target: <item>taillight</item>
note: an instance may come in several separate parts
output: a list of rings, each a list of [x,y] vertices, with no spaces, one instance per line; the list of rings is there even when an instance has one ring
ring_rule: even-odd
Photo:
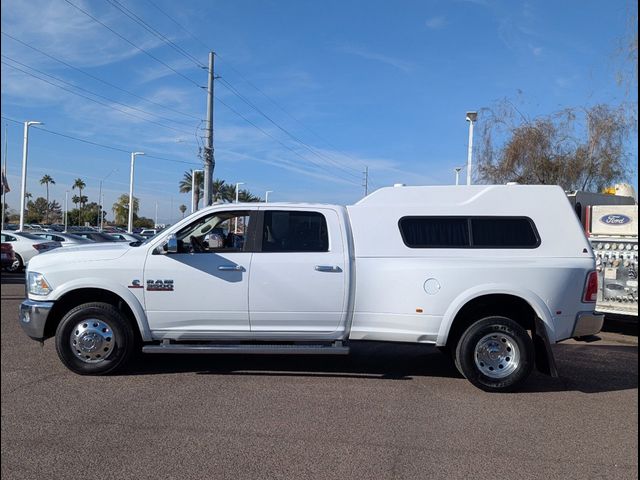
[[[33,244],[33,248],[40,252],[40,251],[47,250],[49,247],[50,246],[46,243],[42,243],[40,244]]]
[[[588,274],[585,285],[583,297],[583,302],[588,303],[592,303],[596,302],[597,298],[598,288],[598,276],[596,271],[593,271]]]

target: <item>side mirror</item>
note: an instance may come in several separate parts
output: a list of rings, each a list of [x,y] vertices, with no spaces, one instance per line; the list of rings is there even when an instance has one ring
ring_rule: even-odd
[[[167,238],[166,249],[167,253],[177,253],[178,251],[178,242],[176,234],[172,234],[167,236]]]

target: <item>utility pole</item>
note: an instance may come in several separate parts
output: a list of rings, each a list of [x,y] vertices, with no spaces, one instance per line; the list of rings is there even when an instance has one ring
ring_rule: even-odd
[[[207,91],[207,106],[206,137],[204,151],[204,206],[208,206],[212,204],[212,185],[213,173],[215,165],[213,145],[213,123],[214,105],[213,101],[214,87],[214,52],[209,52],[208,84]]]
[[[2,183],[3,181],[2,190],[2,209],[1,230],[4,230],[5,216],[6,194],[7,186],[8,186],[6,177],[7,171],[7,126],[5,123],[5,135],[4,156],[4,160],[2,168]]]
[[[366,197],[368,194],[368,166],[365,166],[365,169],[363,173],[363,181],[362,185],[364,188],[364,196]]]

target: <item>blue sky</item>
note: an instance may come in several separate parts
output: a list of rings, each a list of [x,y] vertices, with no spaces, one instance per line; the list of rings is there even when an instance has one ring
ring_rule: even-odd
[[[37,181],[46,173],[56,179],[49,196],[61,202],[77,176],[85,180],[90,201],[97,201],[101,178],[106,206],[129,189],[129,151],[144,151],[150,155],[136,160],[135,195],[140,198],[141,214],[153,218],[157,202],[159,223],[175,222],[180,217],[179,204],[191,205],[189,196],[178,192],[178,182],[186,169],[199,168],[198,148],[206,109],[206,73],[192,58],[206,65],[209,48],[217,51],[215,122],[215,176],[230,183],[241,182],[258,196],[271,189],[270,200],[351,203],[362,197],[362,171],[368,166],[372,188],[400,182],[408,184],[444,184],[454,182],[454,167],[465,164],[468,129],[464,112],[491,106],[507,96],[528,116],[536,117],[562,108],[629,101],[626,89],[615,81],[622,62],[619,52],[628,24],[630,2],[445,0],[441,1],[217,1],[115,0],[189,54],[183,55],[104,0],[69,0],[131,42],[122,39],[64,0],[2,0],[2,103],[2,124],[8,126],[8,177],[12,189],[6,200],[14,209],[18,206],[23,126],[10,121],[39,120],[47,130],[121,149],[116,151],[62,137],[33,127],[30,131],[28,191],[40,197],[46,189]],[[228,84],[270,118],[265,118],[227,88]],[[131,95],[72,69],[70,65],[136,95]],[[62,86],[66,91],[21,72],[17,68]],[[157,61],[131,45],[135,44],[166,64]],[[50,58],[18,42],[15,38],[46,53]],[[637,162],[637,145],[631,145]]]

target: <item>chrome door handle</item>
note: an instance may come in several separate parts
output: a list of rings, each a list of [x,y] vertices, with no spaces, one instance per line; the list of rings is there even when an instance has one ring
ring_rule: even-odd
[[[317,265],[314,267],[316,271],[323,272],[342,272],[342,269],[338,266]]]
[[[221,265],[217,267],[219,271],[242,271],[245,269],[240,265]]]

